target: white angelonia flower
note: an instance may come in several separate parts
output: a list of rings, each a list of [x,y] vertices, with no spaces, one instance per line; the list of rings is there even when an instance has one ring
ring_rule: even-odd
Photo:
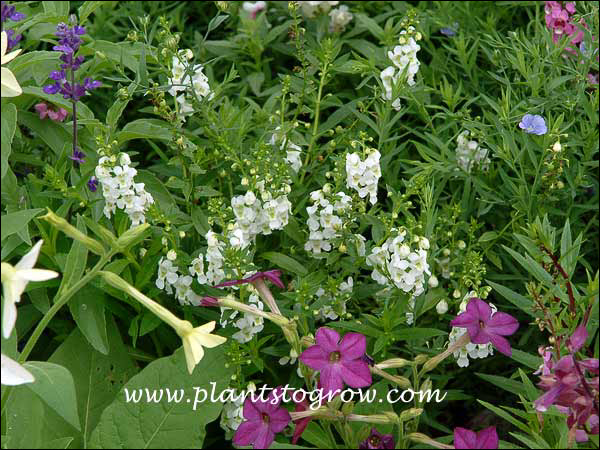
[[[237,341],[241,343],[247,343],[264,328],[264,320],[262,317],[249,313],[244,313],[243,317],[234,322],[234,326],[240,330],[231,336]],[[261,311],[264,310],[264,305],[256,293],[252,293],[250,296],[248,301],[250,305],[254,306]]]
[[[320,288],[316,291],[317,303],[321,303],[326,302],[326,304],[316,311],[315,317],[317,321],[335,320],[347,313],[346,312],[346,300],[352,295],[353,287],[353,278],[348,276],[347,280],[343,281],[339,284],[337,293],[327,292],[322,288]]]
[[[323,252],[328,252],[332,249],[331,241],[340,236],[339,232],[343,224],[342,218],[338,215],[343,213],[351,206],[351,198],[341,191],[335,194],[336,201],[333,205],[325,197],[322,190],[312,191],[310,196],[314,204],[306,208],[309,217],[307,223],[309,230],[309,236],[308,240],[305,244],[305,250],[314,254],[319,254]]]
[[[285,356],[279,359],[279,364],[282,365],[287,365],[288,363],[292,365],[295,364],[298,357],[296,350],[292,348],[290,351],[289,356]]]
[[[474,168],[478,168],[484,171],[487,171],[491,162],[488,156],[488,149],[482,148],[476,140],[469,140],[470,133],[468,130],[464,130],[457,138],[456,158],[458,166],[467,173],[471,173]]]
[[[377,203],[377,189],[378,181],[381,176],[381,172],[379,160],[381,155],[377,150],[372,150],[363,162],[357,153],[350,153],[346,155],[346,181],[347,187],[356,190],[361,198],[365,198],[368,194],[371,205]]]
[[[281,132],[281,127],[278,126],[275,130],[271,137],[269,142],[271,146],[276,146],[279,141],[281,142],[279,147],[281,150],[286,149],[286,156],[285,160],[289,163],[292,169],[297,174],[302,166],[301,151],[302,151],[301,147],[288,140],[287,137],[283,136]]]
[[[340,32],[344,31],[346,25],[350,23],[353,18],[353,14],[349,12],[348,6],[342,4],[341,6],[330,11],[329,15],[331,19],[330,26],[329,28],[330,32]]]
[[[60,276],[57,272],[49,270],[33,268],[38,258],[43,241],[39,240],[32,248],[29,252],[24,255],[15,266],[4,262],[1,263],[1,279],[3,287],[4,304],[2,316],[2,330],[4,338],[8,340],[16,321],[17,313],[17,309],[16,305],[20,300],[21,295],[30,281],[45,281]]]
[[[242,6],[243,10],[247,12],[253,20],[254,19],[255,19],[257,14],[262,11],[266,10],[266,6],[267,6],[265,1],[261,1],[251,2],[245,1],[247,2],[243,2]]]
[[[313,18],[317,15],[326,13],[330,11],[331,7],[339,5],[339,1],[298,1],[299,6],[300,5],[303,15],[308,18]]]
[[[393,99],[393,86],[397,84],[399,79],[400,73],[396,73],[394,66],[389,66],[380,73],[380,77],[384,88],[384,92],[382,96],[384,100],[392,101],[393,100],[392,105],[393,108],[398,111],[401,109],[401,103],[400,98]]]
[[[32,374],[20,364],[2,353],[1,355],[1,384],[11,386],[19,385],[34,382],[35,380]]]
[[[95,174],[102,187],[102,191],[105,202],[104,211],[105,216],[110,219],[115,212],[117,208],[124,210],[131,220],[131,228],[146,222],[146,212],[154,200],[151,194],[145,191],[145,187],[144,183],[136,183],[134,178],[137,173],[136,169],[129,166],[131,162],[129,156],[125,153],[119,154],[119,163],[122,165],[115,165],[116,157],[113,162],[110,158],[104,157],[100,158],[98,165],[95,170]]]
[[[420,63],[417,57],[417,53],[420,49],[420,46],[418,45],[413,37],[409,37],[407,43],[405,38],[401,38],[401,42],[405,42],[405,43],[394,47],[394,50],[388,52],[388,57],[399,70],[399,74],[397,75],[405,74],[405,80],[409,86],[413,86],[415,83],[414,78],[420,67]],[[406,34],[406,30],[402,30],[401,35]]]
[[[172,66],[172,76],[169,80],[170,88],[168,92],[175,97],[181,117],[185,122],[185,116],[193,113],[194,109],[191,102],[196,97],[199,101],[205,98],[209,100],[214,97],[214,92],[211,90],[207,76],[203,72],[203,66],[199,64],[192,66],[186,63],[193,57],[193,52],[188,49],[179,51],[179,55],[173,57]],[[192,71],[192,75],[185,72]]]

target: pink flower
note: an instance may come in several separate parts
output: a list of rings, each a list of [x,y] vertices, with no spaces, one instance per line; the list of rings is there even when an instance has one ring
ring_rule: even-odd
[[[316,344],[308,348],[300,355],[299,360],[307,366],[320,372],[320,384],[325,394],[343,390],[344,383],[353,388],[366,387],[371,385],[372,379],[368,363],[364,359],[366,348],[366,339],[364,335],[357,333],[347,333],[341,341],[338,332],[322,326],[316,333]]]
[[[255,274],[243,279],[234,280],[226,281],[213,287],[218,288],[236,285],[248,283],[251,283],[259,279],[267,279],[280,288],[284,290],[285,286],[281,280],[281,276],[282,272],[279,270],[270,270],[262,272],[258,272]]]
[[[276,388],[269,396],[268,399],[264,401],[259,398],[253,401],[252,396],[246,398],[243,409],[243,415],[246,421],[241,424],[236,431],[233,441],[234,445],[239,446],[246,446],[253,445],[253,449],[267,449],[274,441],[275,434],[283,431],[290,421],[291,417],[289,413],[284,407],[280,406],[280,396],[278,395],[277,402],[273,404],[277,390]]]
[[[509,314],[501,312],[492,313],[492,310],[488,303],[478,298],[474,297],[470,299],[465,312],[459,315],[451,321],[451,326],[461,327],[467,329],[471,342],[475,344],[486,344],[491,342],[496,349],[507,356],[511,356],[512,352],[510,344],[503,336],[508,336],[513,334],[517,331],[519,324],[517,320]]]
[[[59,122],[64,121],[68,114],[67,110],[63,108],[59,108],[56,110],[49,108],[46,103],[42,102],[35,105],[34,108],[38,112],[40,119],[44,120],[47,117],[54,121]]]
[[[498,449],[499,439],[495,427],[492,426],[478,432],[477,433],[471,430],[459,427],[454,429],[454,447],[457,449]]]
[[[304,431],[310,422],[314,417],[309,416],[304,418],[293,420],[296,424],[294,432],[292,439],[292,444],[296,444]],[[301,412],[309,410],[309,403],[305,400],[296,404],[295,412]]]

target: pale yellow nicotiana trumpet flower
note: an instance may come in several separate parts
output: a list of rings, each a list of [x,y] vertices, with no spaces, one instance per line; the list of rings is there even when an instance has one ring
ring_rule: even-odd
[[[215,328],[215,320],[195,328],[189,321],[179,319],[168,310],[143,294],[117,275],[111,272],[101,271],[99,273],[107,283],[116,288],[125,292],[133,297],[161,319],[172,327],[181,338],[182,340],[188,372],[192,373],[196,365],[200,362],[204,355],[204,347],[209,348],[215,347],[224,343],[227,339],[221,336],[210,334]]]
[[[11,70],[5,67],[1,67],[1,97],[15,97],[22,94],[22,90],[19,84]],[[22,50],[20,49],[13,51],[6,55],[6,53],[8,46],[8,40],[6,32],[2,30],[1,35],[1,65],[3,66],[19,55]]]
[[[2,329],[4,338],[9,338],[16,321],[17,313],[16,303],[20,302],[20,296],[24,291],[28,282],[33,281],[45,281],[57,277],[59,274],[55,271],[33,268],[37,260],[43,241],[40,239],[28,253],[24,255],[18,263],[14,266],[8,263],[1,262],[1,279],[3,287],[4,301],[4,305],[2,319]]]
[[[27,383],[31,383],[35,381],[33,375],[17,362],[2,353],[1,356],[1,384],[11,386],[19,385]]]

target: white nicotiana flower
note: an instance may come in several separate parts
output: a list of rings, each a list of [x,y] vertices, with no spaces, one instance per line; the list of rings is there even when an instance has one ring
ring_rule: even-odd
[[[1,97],[15,97],[22,94],[22,89],[11,70],[5,67],[0,67],[1,75]],[[3,66],[11,61],[21,53],[22,49],[15,50],[7,54],[6,53],[8,46],[8,39],[6,31],[1,31],[1,65]]]
[[[146,192],[144,183],[136,183],[134,178],[137,173],[136,169],[129,166],[131,162],[129,156],[125,153],[121,153],[119,159],[120,165],[115,165],[116,160],[114,161],[107,157],[101,157],[95,170],[95,174],[102,187],[102,191],[105,202],[104,213],[107,218],[111,218],[117,207],[124,210],[131,220],[131,227],[133,227],[146,222],[145,214],[148,209],[154,202],[154,198],[150,193]]]
[[[347,5],[342,5],[330,11],[329,15],[331,19],[330,26],[330,32],[340,32],[344,30],[346,25],[350,23],[353,18],[353,14],[349,12]]]
[[[49,270],[33,268],[38,258],[43,241],[41,240],[34,245],[30,251],[23,256],[15,266],[4,262],[1,263],[1,279],[3,287],[4,304],[2,318],[2,330],[4,338],[8,339],[16,322],[17,313],[17,309],[16,305],[20,300],[21,295],[30,281],[44,281],[60,276],[57,272]]]
[[[456,153],[457,163],[460,168],[466,172],[470,173],[475,168],[479,168],[484,171],[487,171],[491,162],[488,156],[488,149],[482,148],[476,140],[469,140],[470,133],[468,130],[464,130],[457,138],[457,144]]]
[[[331,9],[331,7],[339,5],[339,1],[298,1],[299,6],[300,5],[302,12],[305,17],[312,18],[319,14],[326,13]]]
[[[378,181],[381,176],[381,172],[379,160],[381,155],[377,150],[372,150],[363,162],[357,153],[350,153],[346,155],[346,181],[347,187],[356,190],[361,198],[365,198],[368,194],[371,205],[377,203],[377,189]]]
[[[14,386],[34,382],[35,380],[32,374],[17,362],[2,353],[1,355],[1,379],[0,383],[3,385]]]
[[[469,358],[473,359],[484,358],[490,355],[493,355],[493,347],[491,343],[483,344],[474,344],[470,342],[463,347],[453,353],[459,367],[467,367],[469,364]],[[467,328],[457,327],[453,327],[449,335],[449,345],[451,345],[467,332]],[[475,297],[478,295],[474,290],[465,295],[459,307],[459,313],[465,312],[468,301],[471,297]],[[492,316],[498,309],[491,303],[489,304],[492,310]]]

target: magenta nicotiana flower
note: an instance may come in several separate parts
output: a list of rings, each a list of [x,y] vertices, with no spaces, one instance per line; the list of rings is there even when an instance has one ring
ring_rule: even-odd
[[[492,313],[492,310],[488,303],[478,298],[474,297],[470,299],[465,312],[459,315],[451,321],[451,326],[466,328],[472,343],[477,344],[486,344],[491,342],[496,349],[507,356],[511,356],[512,352],[510,344],[503,336],[508,336],[513,334],[517,331],[519,324],[517,320],[509,314],[501,312]]]
[[[313,418],[312,416],[308,416],[298,419],[294,419],[295,426],[294,433],[292,439],[292,444],[296,445],[305,429]],[[303,400],[304,401],[296,403],[295,412],[301,412],[309,410],[309,405],[307,401]]]
[[[284,290],[285,286],[281,280],[281,276],[282,272],[279,270],[267,270],[269,271],[258,272],[246,278],[236,280],[232,280],[221,283],[213,287],[218,288],[255,282],[260,279],[267,279],[280,288]]]
[[[65,109],[60,107],[57,109],[50,108],[48,104],[42,102],[35,105],[34,108],[39,115],[40,119],[45,120],[43,119],[49,118],[54,121],[59,122],[64,121],[68,114],[68,111]]]
[[[545,393],[534,402],[535,408],[541,412],[545,412],[553,405],[561,412],[567,415],[567,424],[576,442],[584,442],[588,440],[588,434],[599,434],[598,409],[597,399],[599,394],[599,364],[598,359],[591,359],[577,360],[574,354],[582,348],[588,336],[585,326],[581,324],[567,341],[567,349],[572,353],[563,357],[557,362],[549,361],[544,363],[538,385]]]
[[[526,114],[519,123],[519,127],[529,134],[542,135],[546,134],[548,130],[546,125],[545,120],[542,116],[536,115]]]
[[[308,348],[300,355],[299,360],[308,367],[320,371],[320,386],[325,394],[333,394],[344,389],[344,384],[354,388],[366,387],[371,385],[372,379],[368,363],[363,359],[366,351],[366,339],[364,335],[357,333],[347,333],[341,341],[337,331],[322,326],[317,332],[315,338],[316,344]]]
[[[264,401],[259,398],[254,399],[252,395],[246,398],[243,409],[243,415],[246,421],[241,424],[236,431],[233,441],[234,445],[239,446],[247,446],[252,445],[254,449],[266,449],[271,445],[274,440],[275,434],[283,431],[291,420],[290,414],[284,407],[280,405],[281,397],[277,394],[277,402],[274,402],[278,387]]]
[[[359,444],[359,449],[395,449],[395,441],[392,434],[382,434],[372,427],[370,434],[367,439]]]
[[[459,449],[498,449],[499,441],[495,426],[492,426],[478,432],[475,432],[471,430],[459,427],[454,429],[454,448]]]

